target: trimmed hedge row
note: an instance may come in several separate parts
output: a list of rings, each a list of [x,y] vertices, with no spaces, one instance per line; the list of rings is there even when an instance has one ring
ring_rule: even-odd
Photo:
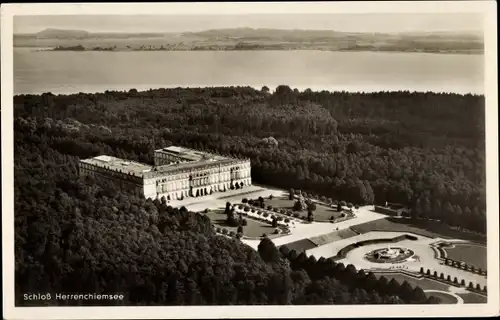
[[[466,281],[464,279],[460,280],[456,277],[452,279],[450,275],[445,276],[442,272],[438,275],[437,271],[432,272],[429,268],[424,273],[424,269],[422,266],[420,269],[420,274],[432,279],[435,279],[447,284],[459,287],[465,287],[470,291],[478,293],[483,294],[487,292],[487,288],[486,284],[482,289],[480,284],[477,283],[475,286],[471,280],[466,287]]]

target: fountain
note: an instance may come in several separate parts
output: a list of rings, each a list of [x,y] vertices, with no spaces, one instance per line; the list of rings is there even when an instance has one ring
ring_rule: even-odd
[[[377,249],[370,252],[365,255],[365,259],[372,262],[381,263],[398,263],[403,262],[415,254],[412,250],[405,248],[391,248],[389,245],[387,248]]]

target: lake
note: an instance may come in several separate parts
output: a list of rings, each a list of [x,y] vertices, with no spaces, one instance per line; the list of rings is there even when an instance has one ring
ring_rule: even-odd
[[[293,88],[303,89],[366,92],[404,90],[484,94],[484,55],[377,52],[280,51],[171,51],[131,52],[61,52],[41,51],[31,48],[14,48],[14,94],[30,93],[35,94],[46,92],[59,93],[90,92],[102,92],[106,90],[127,90],[133,88],[140,90],[163,87],[248,86],[260,88],[265,84],[272,89],[278,85],[285,84]]]

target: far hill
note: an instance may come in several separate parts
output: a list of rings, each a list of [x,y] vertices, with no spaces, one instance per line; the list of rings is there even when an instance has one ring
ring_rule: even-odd
[[[194,32],[170,33],[166,32],[146,33],[113,33],[107,32],[95,33],[79,30],[46,29],[35,34],[14,35],[14,47],[38,47],[53,48],[57,47],[61,50],[81,46],[86,50],[108,51],[137,50],[141,51],[150,50],[180,51],[199,50],[214,51],[225,50],[312,50],[335,51],[385,51],[408,52],[461,53],[483,53],[483,37],[481,33],[475,32],[431,32],[397,33],[367,33],[343,32],[332,30],[305,30],[250,28],[230,28],[228,29],[217,29]]]
[[[63,38],[85,38],[89,37],[90,33],[86,31],[82,30],[69,30],[57,29],[49,28],[35,34],[36,38],[43,39],[51,39],[56,38],[54,39]]]

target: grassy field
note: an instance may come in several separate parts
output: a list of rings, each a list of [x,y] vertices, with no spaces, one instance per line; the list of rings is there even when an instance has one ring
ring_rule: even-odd
[[[457,298],[447,293],[443,292],[430,292],[425,294],[429,296],[431,295],[441,300],[441,304],[457,304],[458,302]]]
[[[414,223],[407,219],[384,218],[351,227],[352,229],[360,233],[366,233],[372,231],[383,231],[404,232],[408,232],[432,238],[437,238],[462,239],[482,243],[486,241],[485,236],[459,231],[442,224],[434,222],[422,222]]]
[[[393,278],[401,284],[406,280],[413,287],[418,286],[424,290],[438,290],[446,292],[449,292],[449,285],[430,279],[426,278],[422,278],[418,279],[401,273],[374,273],[378,277],[385,276],[389,281]],[[487,303],[487,298],[481,295],[472,292],[470,293],[458,293],[457,295],[463,298],[465,303]],[[456,298],[450,295],[433,292],[426,293],[426,295],[431,296],[431,295],[442,299],[442,304],[453,304],[457,302]]]
[[[339,218],[341,213],[333,209],[326,206],[317,204],[314,213],[315,220],[329,220],[332,216],[335,218]],[[274,208],[281,208],[295,212],[298,211],[293,211],[293,207],[295,200],[289,200],[287,196],[283,197],[269,199],[266,198],[265,201],[266,206],[270,205]],[[307,216],[307,210],[303,210],[298,213],[302,216]]]
[[[389,281],[393,278],[401,284],[406,281],[414,287],[417,286],[421,287],[424,290],[435,290],[448,291],[449,285],[440,282],[425,278],[418,279],[401,273],[376,273],[377,277],[385,276]]]
[[[286,246],[290,251],[294,249],[297,253],[298,254],[307,250],[314,248],[316,248],[316,246],[311,240],[307,239],[301,239],[303,240],[294,241],[296,242],[287,243]]]
[[[464,303],[487,303],[487,297],[474,293],[470,292],[472,293],[458,293],[456,294],[464,299]]]
[[[244,235],[250,237],[260,237],[265,233],[271,238],[275,238],[281,236],[272,234],[275,228],[268,224],[263,223],[247,218],[247,226],[244,226]],[[226,214],[224,213],[224,209],[220,209],[214,210],[204,214],[209,217],[216,227],[225,228],[230,232],[231,231],[237,232],[237,227],[229,226],[226,222]]]
[[[357,235],[358,234],[349,228],[341,230],[335,231],[334,231],[330,233],[314,237],[308,239],[318,246],[327,244],[336,241],[352,237]]]
[[[486,247],[482,246],[475,245],[469,244],[455,244],[453,248],[443,248],[446,252],[448,258],[458,261],[462,261],[470,265],[481,268],[486,271],[487,267],[487,251]]]

